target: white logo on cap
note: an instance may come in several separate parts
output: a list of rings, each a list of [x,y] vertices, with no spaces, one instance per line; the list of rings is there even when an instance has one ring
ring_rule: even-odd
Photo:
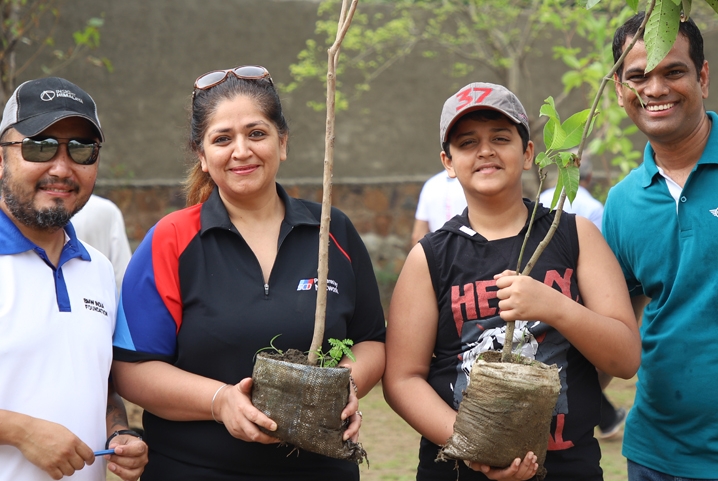
[[[40,96],[41,100],[46,101],[50,101],[54,99],[56,95],[54,91],[50,90],[47,90],[42,92]]]

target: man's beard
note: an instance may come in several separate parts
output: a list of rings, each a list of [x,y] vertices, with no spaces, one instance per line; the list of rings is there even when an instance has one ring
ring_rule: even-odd
[[[78,204],[72,212],[67,210],[60,199],[55,200],[56,205],[48,208],[36,209],[33,205],[33,195],[27,192],[23,192],[17,185],[13,185],[9,169],[5,165],[3,169],[3,175],[0,181],[0,189],[3,200],[9,211],[17,221],[30,228],[47,231],[55,231],[66,226],[74,214],[82,208],[88,199]],[[45,184],[62,184],[73,189],[79,189],[79,185],[73,181],[48,178],[37,182],[35,188],[36,192]]]

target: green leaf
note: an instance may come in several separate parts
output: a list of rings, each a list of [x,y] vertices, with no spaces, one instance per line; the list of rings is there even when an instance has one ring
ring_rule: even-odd
[[[556,148],[565,149],[569,149],[579,145],[590,111],[590,109],[587,109],[580,112],[575,113],[562,124],[562,128],[566,134],[566,138],[561,146]]]
[[[567,197],[570,202],[573,202],[578,191],[580,177],[579,168],[574,165],[570,165],[564,168],[559,168],[559,177],[566,192]]]
[[[545,168],[553,163],[553,161],[545,152],[541,152],[536,156],[535,163],[540,168]]]
[[[572,89],[580,87],[584,81],[584,75],[580,72],[575,70],[571,70],[562,75],[562,82],[564,85],[564,92],[570,92]]]
[[[590,9],[594,7],[596,4],[600,3],[601,0],[587,0],[586,5],[586,9]]]
[[[677,37],[680,20],[680,14],[681,8],[672,0],[657,0],[656,5],[647,23],[644,37],[647,53],[647,63],[645,71],[648,72],[654,69],[663,59],[671,49]]]
[[[573,164],[575,155],[571,152],[565,151],[558,153],[558,159],[555,163],[561,168],[565,168],[568,166]]]
[[[691,13],[692,9],[692,0],[682,0],[682,7],[683,17],[684,21],[690,18]]]
[[[104,19],[95,17],[92,18],[91,18],[87,21],[87,25],[91,27],[98,28],[102,27],[104,24]]]
[[[106,57],[102,57],[101,59],[102,63],[109,73],[113,73],[114,71],[114,66],[110,59]]]
[[[544,142],[547,150],[554,150],[563,145],[566,139],[566,133],[556,119],[551,118],[544,127]]]
[[[639,11],[638,10],[638,0],[626,0],[627,5],[635,12]]]
[[[560,119],[555,107],[555,105],[553,97],[549,96],[541,107],[540,110],[540,115],[549,117],[549,119],[544,127],[544,142],[547,150],[552,150],[563,144],[566,135],[561,126]]]
[[[710,7],[711,6],[716,13],[718,13],[718,0],[706,0],[706,1]]]
[[[682,0],[672,0],[675,4],[680,6],[682,2]]]
[[[555,107],[555,103],[553,97],[549,96],[544,102],[540,109],[540,115],[550,117],[548,118],[553,119],[560,123],[559,117]]]

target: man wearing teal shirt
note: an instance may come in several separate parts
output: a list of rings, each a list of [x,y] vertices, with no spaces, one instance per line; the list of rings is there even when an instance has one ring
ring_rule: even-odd
[[[718,475],[718,365],[718,260],[714,257],[718,251],[718,141],[717,114],[705,111],[703,100],[708,97],[709,69],[703,55],[703,39],[693,21],[681,22],[678,37],[672,49],[654,70],[647,72],[645,43],[640,39],[626,57],[622,68],[616,75],[616,90],[619,102],[631,119],[648,138],[643,163],[609,192],[603,219],[603,233],[622,267],[639,319],[642,312],[642,363],[639,371],[635,402],[626,422],[623,451],[628,461],[628,481],[692,479],[716,479]],[[616,31],[612,45],[616,61],[638,30],[644,14],[638,14]]]

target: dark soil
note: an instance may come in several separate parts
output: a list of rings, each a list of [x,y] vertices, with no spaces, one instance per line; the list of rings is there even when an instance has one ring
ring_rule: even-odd
[[[289,349],[283,352],[274,351],[276,352],[269,351],[263,352],[262,355],[267,357],[281,361],[303,365],[310,366],[307,355],[301,351],[294,349]]]

